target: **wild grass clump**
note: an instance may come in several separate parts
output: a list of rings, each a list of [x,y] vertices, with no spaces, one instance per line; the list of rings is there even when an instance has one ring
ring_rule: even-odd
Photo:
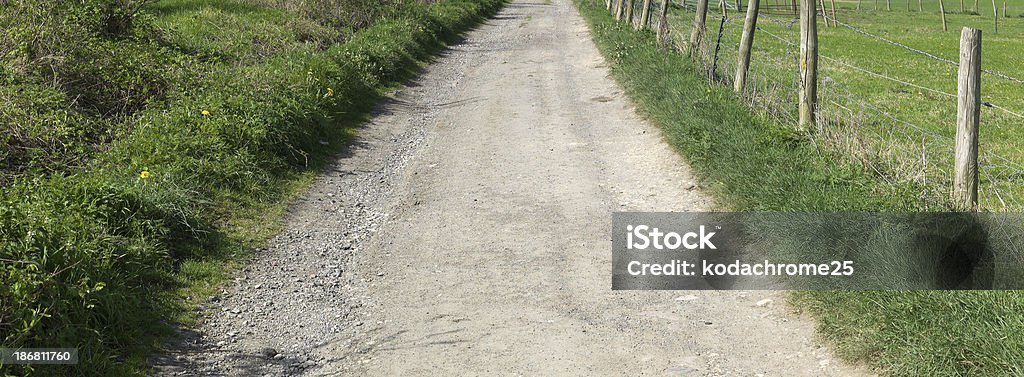
[[[55,1],[21,0],[0,3],[0,56],[4,62],[0,77],[0,128],[6,148],[0,154],[0,182],[8,182],[21,175],[39,176],[59,172],[72,172],[82,168],[85,162],[107,142],[130,127],[130,117],[151,102],[163,99],[182,78],[182,69],[191,62],[184,56],[160,45],[160,34],[141,8],[146,2],[119,0]]]
[[[432,4],[444,2],[436,0],[389,0],[375,1],[351,0],[254,0],[255,3],[271,6],[275,8],[284,9],[299,12],[308,18],[336,28],[359,29],[364,28],[382,19],[393,19],[408,16],[410,12],[416,12]]]

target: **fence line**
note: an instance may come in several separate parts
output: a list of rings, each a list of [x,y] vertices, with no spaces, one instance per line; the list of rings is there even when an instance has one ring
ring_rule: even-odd
[[[853,65],[834,58],[819,54],[820,57],[862,72],[871,75],[905,85],[951,97],[956,98],[956,94],[941,91],[905,81],[859,67]],[[990,101],[984,101],[982,105],[996,109],[1018,118],[1024,119],[1024,115],[997,104]],[[791,46],[797,46],[794,42],[782,38],[758,27],[758,30],[775,38]],[[982,72],[988,73],[1012,80],[1019,81],[1018,79],[992,71],[988,71],[983,69]],[[904,46],[896,42],[888,41],[881,37],[878,37],[890,43],[896,44],[902,47],[921,52],[922,54],[930,55],[929,53]],[[932,56],[934,58],[943,61],[951,62],[948,59]],[[842,25],[847,26],[854,30],[857,30],[844,23],[838,22]],[[771,20],[784,25],[785,23],[775,20]],[[953,63],[958,65],[960,63]]]
[[[850,151],[850,155],[888,183],[910,182],[920,189],[919,200],[927,206],[940,202],[950,204],[948,192],[953,183],[954,137],[945,135],[896,116],[862,95],[855,94],[831,72],[837,67],[848,68],[866,76],[933,93],[945,98],[957,98],[956,94],[914,83],[837,59],[818,54],[827,64],[819,66],[821,87],[818,107],[815,113],[818,133],[810,139],[818,148],[837,148]],[[758,18],[768,24],[756,26],[756,31],[784,44],[782,49],[765,49],[755,44],[751,57],[745,99],[749,100],[752,108],[785,123],[796,122],[792,100],[796,98],[798,75],[794,31],[799,19],[771,17],[763,13]],[[667,43],[677,51],[694,51],[692,57],[695,63],[704,64],[703,69],[713,81],[731,85],[739,40],[736,24],[742,25],[742,16],[723,18],[718,25],[711,21],[706,28],[722,28],[716,37],[715,30],[701,30],[702,37],[696,46],[684,45],[695,14],[677,14],[669,24],[684,21],[674,28]],[[1024,194],[1017,183],[1024,179],[1024,166],[990,149],[983,149],[977,158],[979,172],[983,178],[978,189],[979,205],[984,209],[1024,209],[1017,197]],[[953,61],[862,30],[824,13],[825,22],[832,21],[857,33],[947,64],[960,65]],[[1018,118],[1024,118],[1021,114],[995,103],[982,102],[986,106]],[[995,71],[981,70],[987,74],[1020,83],[1024,81]],[[768,30],[774,24],[789,31],[788,38]],[[708,12],[724,16],[714,4],[709,4]],[[688,1],[685,10],[693,10],[694,1]],[[941,122],[955,124],[952,119]],[[931,115],[923,114],[924,119],[930,119]],[[719,17],[708,15],[714,21]]]
[[[856,32],[870,37],[902,48],[928,57],[936,60],[950,64],[955,66],[959,66],[959,62],[944,58],[922,50],[911,47],[865,31],[843,22],[830,17],[828,15],[824,15],[825,18],[850,29]],[[1024,84],[1024,80],[995,71],[982,69],[982,72],[1021,84]]]

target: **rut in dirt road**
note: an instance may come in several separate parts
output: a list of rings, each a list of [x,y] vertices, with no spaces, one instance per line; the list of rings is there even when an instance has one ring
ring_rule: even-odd
[[[640,119],[612,79],[582,20],[569,0],[516,0],[425,69],[421,76],[386,100],[356,141],[290,210],[287,228],[212,306],[213,315],[182,347],[181,355],[161,367],[164,374],[259,375],[737,375],[800,376],[865,374],[836,361],[826,349],[815,345],[812,323],[788,313],[779,294],[763,292],[611,292],[611,213],[617,211],[699,211],[713,208],[682,160],[661,139],[660,132]]]

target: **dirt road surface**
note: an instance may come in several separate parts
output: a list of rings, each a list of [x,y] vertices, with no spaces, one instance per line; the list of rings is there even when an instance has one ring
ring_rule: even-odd
[[[615,211],[694,211],[714,208],[683,161],[663,142],[659,131],[637,116],[590,39],[588,28],[569,0],[513,0],[500,13],[443,54],[416,79],[382,103],[359,137],[290,209],[286,228],[220,295],[208,299],[206,322],[155,363],[157,375],[497,375],[840,376],[865,374],[838,361],[815,341],[812,323],[786,309],[781,294],[769,292],[611,292],[611,214]]]

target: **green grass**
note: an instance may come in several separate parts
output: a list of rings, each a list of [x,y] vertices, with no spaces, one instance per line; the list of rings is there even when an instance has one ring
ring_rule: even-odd
[[[822,147],[810,136],[794,132],[791,117],[761,107],[777,103],[769,100],[751,102],[749,97],[736,96],[729,87],[708,83],[703,64],[695,64],[680,54],[658,47],[651,32],[637,31],[613,21],[600,2],[578,0],[578,7],[590,23],[594,40],[610,64],[612,74],[635,101],[640,112],[663,130],[667,142],[685,156],[695,171],[728,208],[739,211],[916,211],[926,207],[919,197],[923,184],[913,180],[890,180],[850,158],[840,149]],[[1000,376],[1024,374],[1024,310],[1024,295],[1019,292],[856,292],[816,291],[795,293],[793,303],[817,317],[820,335],[829,340],[842,357],[871,365],[885,376]]]
[[[843,128],[842,134],[822,135],[824,141],[852,156],[860,163],[893,181],[913,180],[928,189],[920,195],[934,205],[945,206],[952,177],[952,140],[955,135],[956,98],[941,93],[956,94],[957,66],[931,58],[865,35],[843,26],[826,27],[823,17],[819,17],[819,72],[822,115],[830,125],[825,131]],[[991,3],[983,3],[980,15],[959,13],[959,4],[946,4],[948,31],[942,30],[937,0],[922,2],[924,11],[919,13],[917,1],[912,2],[913,12],[906,11],[906,2],[895,2],[891,12],[884,11],[884,2],[880,2],[880,11],[872,11],[873,2],[863,2],[861,11],[856,10],[856,1],[838,1],[836,14],[840,21],[867,32],[955,62],[959,59],[960,27],[968,26],[983,29],[982,65],[985,69],[1024,79],[1024,67],[1018,63],[1019,36],[1024,31],[1023,4],[1010,2],[1008,8],[1013,17],[999,19],[999,33],[994,32]],[[1023,118],[996,108],[983,106],[980,138],[982,188],[980,201],[983,208],[994,210],[1015,210],[1024,207],[1024,187],[1021,183],[1024,137],[1017,126]],[[795,96],[797,44],[799,27],[789,15],[767,13],[760,16],[751,65],[751,85],[758,90],[759,107],[782,113],[779,122],[795,122],[791,103]],[[1019,95],[1024,84],[986,74],[982,78],[982,100],[1024,115],[1024,98]],[[718,68],[724,82],[731,82],[743,20],[740,13],[732,10],[722,32]],[[691,27],[693,12],[674,7],[670,17],[670,25],[678,43],[685,44]],[[708,14],[708,32],[703,49],[706,55],[713,55],[721,14],[716,6]],[[869,71],[911,84],[900,83],[865,72]],[[701,60],[708,65],[710,56]],[[921,149],[928,149],[922,159]]]
[[[0,155],[0,334],[2,347],[79,347],[81,362],[77,367],[44,367],[0,366],[0,374],[69,375],[144,375],[146,355],[157,348],[176,323],[192,323],[197,298],[206,297],[250,252],[279,228],[279,219],[289,199],[302,189],[337,149],[346,143],[381,94],[411,76],[434,52],[502,4],[499,0],[390,1],[367,10],[364,3],[347,0],[285,1],[250,1],[162,0],[134,10],[135,2],[104,0],[61,2],[26,0],[0,4],[0,61],[0,100],[15,105],[0,107],[0,128],[4,143]]]

